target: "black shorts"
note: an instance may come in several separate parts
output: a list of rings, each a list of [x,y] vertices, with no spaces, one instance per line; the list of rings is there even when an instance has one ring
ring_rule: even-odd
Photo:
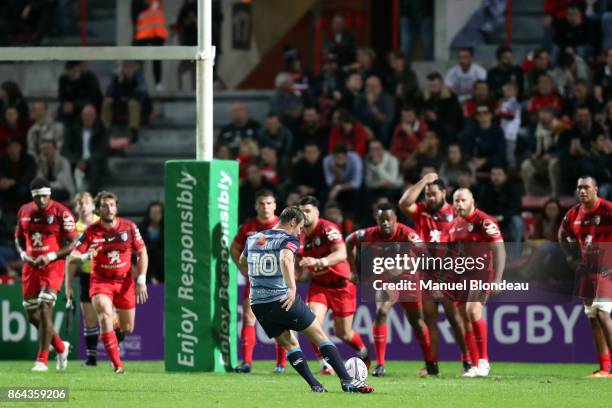
[[[285,330],[291,330],[300,332],[308,328],[315,319],[315,316],[299,295],[296,295],[295,302],[289,311],[284,310],[282,307],[283,300],[265,303],[251,305],[252,310],[267,335],[271,338],[275,338],[282,334]]]
[[[80,275],[79,279],[80,283],[80,301],[83,303],[91,303],[91,299],[89,295],[90,281],[90,273],[85,273],[81,272]]]

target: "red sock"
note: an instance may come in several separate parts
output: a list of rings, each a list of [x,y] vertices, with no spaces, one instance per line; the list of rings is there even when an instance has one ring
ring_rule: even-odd
[[[100,337],[105,347],[108,356],[116,368],[123,367],[123,365],[120,359],[119,353],[118,342],[114,330],[105,333],[101,333]]]
[[[472,366],[477,366],[479,358],[478,348],[475,339],[474,334],[472,330],[465,332],[465,339],[471,362]]]
[[[433,357],[431,349],[429,334],[427,327],[425,327],[422,334],[419,334],[415,332],[415,336],[420,345],[422,352],[424,358],[426,362],[429,361],[433,361]]]
[[[255,326],[243,325],[241,335],[242,344],[243,358],[244,363],[252,365],[253,356],[253,352],[255,345],[256,341]]]
[[[611,363],[610,356],[609,354],[601,354],[603,355],[599,355],[599,358],[600,370],[607,372],[609,372],[611,367]]]
[[[377,359],[377,364],[381,365],[385,365],[385,357],[387,342],[387,333],[388,333],[386,325],[381,325],[373,324],[373,336],[374,340]]]
[[[362,350],[365,346],[359,333],[355,331],[353,331],[353,335],[351,339],[348,343],[353,348],[358,351]]]
[[[317,359],[322,360],[323,358],[323,356],[320,351],[318,347],[319,346],[312,342],[309,342],[313,350],[317,357]]]
[[[276,340],[275,344],[276,354],[276,365],[279,366],[286,367],[286,359],[287,361],[286,355],[286,351]]]
[[[485,320],[482,318],[477,321],[472,323],[472,328],[474,333],[475,341],[477,345],[479,354],[479,358],[487,360],[489,359],[488,355],[487,338],[487,325]]]
[[[60,336],[56,334],[52,339],[52,344],[56,352],[59,354],[63,353],[65,350],[65,346]]]
[[[39,350],[37,355],[36,360],[37,361],[44,363],[46,365],[48,362],[49,350]]]

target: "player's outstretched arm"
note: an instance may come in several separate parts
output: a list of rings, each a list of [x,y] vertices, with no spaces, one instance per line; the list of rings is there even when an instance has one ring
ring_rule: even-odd
[[[148,267],[148,254],[145,246],[137,252],[137,283],[136,287],[137,303],[144,304],[148,299],[148,293],[146,283],[146,275]]]
[[[33,266],[35,266],[34,260],[29,256],[28,256],[26,252],[22,247],[20,238],[16,237],[15,240],[15,246],[19,254],[22,261],[29,264]]]
[[[435,182],[438,178],[437,173],[428,173],[420,180],[415,184],[407,189],[404,193],[400,199],[399,203],[399,207],[402,212],[406,215],[410,215],[414,213],[417,208],[416,203],[419,197],[426,186],[431,183]]]
[[[72,284],[77,269],[83,262],[82,255],[75,256],[75,249],[66,257],[65,270],[65,290],[66,296],[68,300],[72,299],[73,295]]]
[[[295,300],[296,295],[296,291],[295,270],[294,271],[295,264],[294,253],[289,249],[281,249],[280,254],[280,265],[283,276],[288,289],[288,291],[282,306],[283,309],[287,310],[291,309]]]

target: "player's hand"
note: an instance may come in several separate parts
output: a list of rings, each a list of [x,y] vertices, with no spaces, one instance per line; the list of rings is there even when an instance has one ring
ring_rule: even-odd
[[[294,287],[288,289],[285,299],[283,302],[282,306],[281,306],[284,310],[289,311],[293,305],[295,301],[296,293],[296,288]]]
[[[24,255],[22,259],[24,260],[22,261],[32,266],[37,267],[37,265],[34,259],[31,257],[27,255]]]
[[[44,267],[48,265],[51,261],[48,256],[48,255],[45,254],[38,257],[34,260],[35,265],[38,267]]]
[[[317,258],[309,257],[303,257],[299,263],[300,268],[301,267],[310,267],[312,268],[318,265],[318,260]]]
[[[148,293],[146,284],[137,284],[136,286],[136,290],[137,304],[144,304],[148,299]]]
[[[65,287],[65,294],[68,301],[71,302],[73,298],[73,288],[67,285]]]
[[[357,273],[353,272],[352,271],[349,277],[349,281],[357,285],[359,282],[359,275]]]
[[[432,173],[428,173],[423,176],[423,181],[425,184],[429,184],[435,182],[439,177],[437,173],[433,172]]]

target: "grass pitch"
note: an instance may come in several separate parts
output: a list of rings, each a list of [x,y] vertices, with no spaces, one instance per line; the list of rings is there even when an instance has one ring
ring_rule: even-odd
[[[612,407],[612,379],[590,380],[583,378],[594,369],[594,365],[492,363],[491,377],[484,379],[462,379],[459,374],[459,362],[441,362],[441,378],[419,378],[416,373],[422,364],[418,362],[389,362],[387,366],[388,375],[381,379],[370,376],[367,381],[377,389],[372,395],[358,395],[342,393],[337,377],[317,376],[330,392],[323,394],[312,394],[301,378],[289,367],[285,374],[272,374],[273,361],[256,362],[252,374],[168,374],[163,371],[163,362],[126,362],[126,375],[114,375],[106,361],[100,362],[98,368],[86,369],[76,361],[71,361],[67,371],[58,373],[54,369],[55,361],[50,361],[50,371],[46,373],[30,373],[32,361],[2,361],[0,365],[0,387],[69,387],[69,403],[9,403],[0,401],[0,406],[35,406],[120,407],[261,407],[308,408],[337,407],[343,408],[364,407],[376,408],[381,407],[408,408],[425,407],[573,407]],[[311,369],[318,368],[318,363],[310,361]]]

